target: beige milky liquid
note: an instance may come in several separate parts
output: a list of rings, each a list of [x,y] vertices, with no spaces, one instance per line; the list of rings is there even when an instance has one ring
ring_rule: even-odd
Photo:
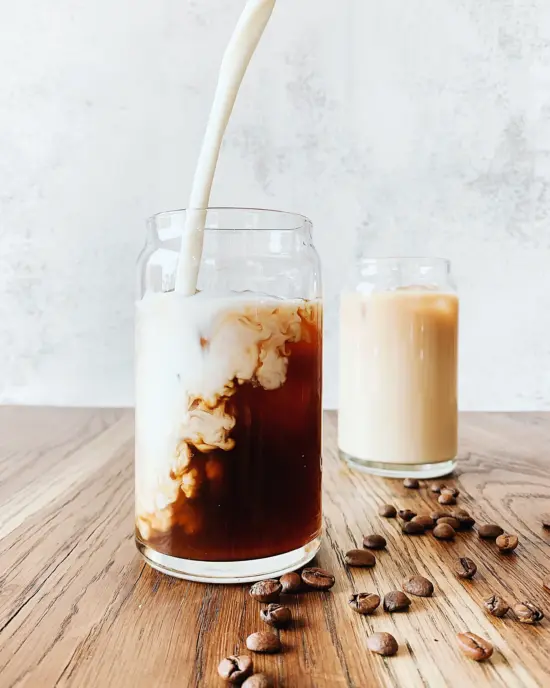
[[[369,461],[408,464],[435,463],[453,459],[457,451],[457,358],[458,300],[455,295],[413,288],[369,294],[343,293],[341,304],[340,341],[340,379],[339,448],[349,456]]]

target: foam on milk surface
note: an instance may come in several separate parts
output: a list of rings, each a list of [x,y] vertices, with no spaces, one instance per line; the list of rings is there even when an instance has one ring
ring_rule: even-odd
[[[190,297],[174,292],[147,295],[137,304],[136,319],[136,511],[138,528],[146,539],[152,530],[166,532],[172,523],[170,507],[182,493],[191,498],[196,487],[194,476],[188,469],[192,452],[208,453],[214,449],[231,450],[235,444],[231,434],[236,421],[227,408],[227,403],[240,384],[254,383],[268,390],[278,389],[285,383],[288,365],[287,344],[301,341],[303,319],[314,319],[316,306],[302,300],[286,300],[250,292],[210,294],[200,293]]]

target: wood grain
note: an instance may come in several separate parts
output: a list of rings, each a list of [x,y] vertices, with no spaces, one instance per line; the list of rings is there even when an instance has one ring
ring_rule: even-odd
[[[292,629],[281,633],[285,651],[273,657],[254,656],[255,668],[273,675],[277,686],[306,688],[382,686],[550,686],[550,594],[541,587],[541,580],[550,569],[550,533],[540,526],[541,513],[550,512],[550,414],[473,414],[461,416],[461,459],[453,482],[461,491],[459,502],[480,521],[497,522],[521,538],[516,554],[505,556],[472,533],[461,533],[452,543],[439,542],[430,535],[406,538],[400,532],[396,521],[378,518],[377,505],[387,501],[418,512],[431,510],[437,502],[429,490],[406,490],[401,483],[353,473],[336,458],[336,416],[328,414],[325,426],[324,481],[325,538],[317,564],[333,571],[338,581],[330,593],[310,593],[288,598],[296,621]],[[133,544],[133,413],[113,410],[2,408],[0,416],[0,686],[148,687],[221,686],[215,667],[224,655],[243,651],[247,634],[262,628],[258,604],[249,599],[246,587],[191,584],[166,577],[143,565]],[[431,578],[437,587],[433,599],[414,598],[410,613],[390,615],[379,609],[372,617],[361,617],[348,609],[347,598],[352,591],[377,591],[380,595],[399,587],[404,577],[417,572]],[[531,599],[549,614],[538,627],[488,616],[480,603],[491,592],[499,592],[509,600]],[[377,554],[377,567],[367,570],[347,570],[343,565],[344,551],[358,545],[366,532],[380,532],[388,539],[388,549]],[[490,639],[497,650],[491,660],[478,664],[462,656],[455,642],[456,633],[469,630]],[[383,630],[394,634],[400,645],[398,656],[384,659],[365,650],[366,634]],[[464,554],[477,561],[479,572],[473,581],[459,581],[451,571],[455,558]]]

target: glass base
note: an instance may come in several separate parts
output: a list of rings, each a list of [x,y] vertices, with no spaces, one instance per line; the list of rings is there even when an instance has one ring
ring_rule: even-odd
[[[456,459],[436,463],[416,464],[409,464],[389,463],[360,459],[350,455],[339,449],[339,456],[352,467],[373,475],[392,478],[402,478],[412,477],[422,479],[431,479],[445,476],[451,473],[454,469],[456,465]]]
[[[275,578],[302,567],[314,558],[320,548],[321,540],[321,534],[304,546],[287,553],[266,558],[245,561],[223,562],[216,562],[189,560],[158,553],[136,538],[136,545],[146,563],[155,569],[165,574],[182,579],[205,583],[236,584],[253,582],[270,578]]]

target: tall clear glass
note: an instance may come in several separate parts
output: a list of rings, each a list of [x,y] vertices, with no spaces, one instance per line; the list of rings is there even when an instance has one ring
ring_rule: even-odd
[[[321,528],[322,316],[320,263],[311,238],[311,222],[303,216],[275,211],[232,208],[211,208],[207,213],[197,293],[189,297],[174,291],[177,261],[187,213],[183,210],[158,214],[149,220],[146,246],[139,259],[136,316],[136,544],[148,564],[170,575],[198,581],[231,583],[257,580],[293,570],[311,560],[319,548]]]
[[[449,473],[454,468],[457,449],[457,404],[458,300],[449,261],[443,259],[404,257],[360,260],[350,285],[341,295],[340,332],[340,370],[339,447],[341,456],[353,465],[371,473],[392,477],[438,477]]]

